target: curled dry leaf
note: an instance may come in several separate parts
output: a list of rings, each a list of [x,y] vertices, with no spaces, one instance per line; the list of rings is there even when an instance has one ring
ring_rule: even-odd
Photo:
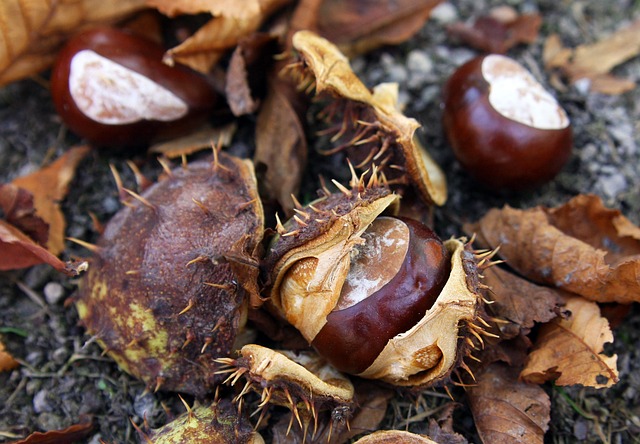
[[[106,2],[102,0],[61,0],[57,1],[45,0],[3,0],[0,4],[0,26],[3,31],[0,35],[0,86],[36,74],[50,66],[54,59],[58,48],[66,38],[81,29],[100,24],[110,23],[124,18],[144,7],[145,0],[114,0]]]
[[[389,0],[373,2],[365,0],[304,0],[299,2],[292,19],[291,27],[297,30],[306,29],[311,30],[333,42],[346,54],[353,55],[365,52],[384,45],[390,45],[402,43],[420,30],[430,15],[432,9],[444,0]]]
[[[34,206],[39,217],[49,224],[49,236],[46,245],[51,254],[57,255],[64,250],[64,240],[66,224],[63,213],[60,209],[60,203],[66,195],[70,183],[74,176],[76,167],[90,150],[88,146],[73,147],[51,164],[33,173],[15,179],[12,184],[28,191],[33,195]]]
[[[490,267],[483,272],[484,282],[490,289],[489,298],[494,302],[490,307],[491,313],[500,318],[509,321],[509,323],[500,325],[501,339],[510,339],[521,333],[528,334],[535,323],[545,323],[558,316],[559,311],[563,301],[559,290],[537,285],[499,267]]]
[[[291,195],[298,195],[299,188],[307,161],[307,141],[303,124],[307,101],[296,89],[295,85],[277,75],[277,67],[268,77],[268,91],[259,111],[256,124],[256,148],[254,156],[254,160],[262,189],[262,193],[267,201],[276,201],[288,217],[294,213]]]
[[[178,62],[188,66],[197,71],[207,74],[211,69],[228,50],[236,46],[241,39],[257,31],[264,21],[276,11],[292,0],[254,0],[247,2],[239,2],[214,0],[194,2],[186,1],[176,3],[157,0],[149,1],[170,15],[184,12],[196,13],[201,12],[210,12],[213,16],[211,20],[204,25],[190,37],[177,46],[168,50],[165,56],[165,62],[171,64]]]
[[[33,195],[28,191],[18,187],[13,184],[4,184],[0,186],[0,207],[4,213],[6,222],[12,225],[27,235],[37,243],[44,246],[47,243],[49,228],[48,224],[37,215],[33,203]]]
[[[61,430],[52,430],[44,432],[35,432],[21,440],[15,441],[11,444],[49,444],[53,443],[64,444],[79,442],[89,436],[94,429],[94,425],[91,419],[82,415],[79,423],[70,426]]]
[[[478,432],[483,442],[494,444],[520,443],[525,444],[543,443],[544,434],[547,430],[550,419],[550,398],[540,386],[518,381],[517,376],[517,371],[502,364],[493,364],[478,376],[477,384],[468,389],[467,394]]]
[[[587,81],[591,91],[607,94],[620,94],[633,89],[636,85],[633,80],[620,78],[609,74],[611,70],[620,64],[640,54],[640,18],[596,43],[581,45],[574,49],[566,48],[562,45],[560,37],[555,34],[548,37],[544,45],[543,58],[545,66],[548,70],[558,69],[572,84],[581,81]]]
[[[210,149],[214,146],[217,148],[229,146],[236,131],[237,127],[236,123],[231,123],[224,126],[212,128],[207,126],[203,128],[185,136],[152,145],[149,149],[149,153],[159,154],[170,159],[179,158],[186,156],[205,149]]]
[[[542,326],[536,342],[525,367],[520,374],[522,380],[539,384],[552,379],[558,385],[568,385],[579,384],[598,388],[609,387],[618,382],[618,372],[616,367],[617,355],[607,356],[603,354],[604,343],[613,342],[613,337],[607,320],[600,315],[600,310],[597,304],[579,297],[568,297],[566,301],[566,309],[572,313],[568,319],[557,319]]]
[[[226,74],[225,90],[227,102],[234,116],[239,116],[254,113],[259,108],[260,99],[255,97],[257,89],[259,94],[264,87],[264,74],[269,68],[276,50],[276,36],[266,33],[255,33],[250,36],[241,40],[231,56]]]
[[[628,303],[640,301],[640,228],[634,225],[617,210],[606,208],[599,197],[592,195],[579,195],[560,207],[553,208],[537,207],[526,210],[521,210],[506,206],[502,209],[492,209],[484,217],[474,224],[466,224],[465,231],[477,233],[479,243],[492,248],[500,246],[500,255],[511,267],[530,280],[554,286],[583,296],[594,301]]]
[[[5,348],[4,344],[0,340],[0,372],[11,370],[17,367],[19,364],[15,359]]]
[[[293,35],[293,47],[299,53],[300,61],[289,66],[290,72],[302,89],[315,87],[317,95],[328,97],[329,103],[322,113],[329,124],[334,126],[326,131],[339,146],[326,150],[326,155],[345,150],[358,169],[371,169],[374,164],[383,172],[392,186],[401,189],[412,185],[426,202],[442,206],[447,198],[446,180],[443,172],[424,149],[416,141],[415,132],[420,126],[415,119],[404,116],[399,110],[397,104],[397,85],[387,84],[380,85],[371,92],[353,72],[346,57],[329,41],[310,31],[299,31]]]
[[[523,43],[531,44],[536,41],[543,17],[536,13],[531,13],[519,15],[516,11],[507,6],[492,8],[488,15],[476,18],[471,24],[463,23],[455,23],[447,27],[447,33],[453,39],[485,52],[503,54],[516,45]]]
[[[3,220],[0,220],[0,270],[11,270],[29,267],[37,264],[46,263],[60,271],[65,270],[65,263],[63,262],[41,245],[37,244],[29,237],[12,225]]]

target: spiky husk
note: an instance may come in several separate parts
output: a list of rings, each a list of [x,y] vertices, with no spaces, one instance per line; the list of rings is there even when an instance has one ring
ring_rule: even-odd
[[[241,348],[239,358],[221,358],[216,361],[224,366],[219,372],[227,376],[225,383],[235,385],[242,380],[244,385],[233,401],[242,406],[244,396],[250,392],[256,392],[261,396],[256,413],[260,412],[257,428],[268,406],[272,404],[289,408],[301,428],[307,428],[312,421],[317,429],[318,413],[328,411],[346,421],[355,407],[353,400],[354,388],[350,380],[332,367],[320,356],[311,351],[298,353],[282,350],[277,351],[255,344],[248,344]]]
[[[168,177],[149,188],[140,195],[130,192],[133,197],[110,221],[99,241],[87,272],[80,282],[80,290],[75,301],[82,323],[122,369],[147,383],[151,390],[164,389],[204,396],[219,379],[213,359],[226,355],[233,349],[237,331],[243,325],[248,303],[247,290],[257,285],[258,246],[263,234],[263,216],[251,163],[217,152],[214,162],[196,162],[168,172]]]
[[[229,400],[218,400],[211,404],[189,408],[187,412],[160,428],[145,432],[137,427],[142,442],[157,444],[181,444],[185,443],[196,444],[264,444],[264,440],[251,426],[248,420],[238,413],[236,409]]]
[[[396,84],[382,84],[370,91],[353,72],[347,59],[334,44],[310,31],[297,31],[291,39],[298,58],[288,66],[288,71],[300,88],[308,91],[315,89],[318,97],[328,96],[330,103],[322,114],[329,127],[324,133],[332,136],[330,140],[338,145],[326,151],[328,155],[345,149],[358,168],[370,169],[375,163],[386,176],[394,189],[401,193],[409,186],[413,186],[424,201],[429,204],[443,205],[447,198],[446,178],[443,172],[424,148],[418,143],[415,133],[420,124],[414,119],[404,116],[399,109],[397,101],[398,89]]]

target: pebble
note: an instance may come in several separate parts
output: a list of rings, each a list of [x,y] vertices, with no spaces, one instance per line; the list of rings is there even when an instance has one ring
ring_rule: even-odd
[[[56,282],[50,282],[45,285],[43,292],[44,292],[45,299],[49,305],[55,305],[59,303],[65,296],[65,292],[64,288],[60,283]]]
[[[59,430],[64,428],[63,419],[59,416],[52,413],[47,412],[43,412],[38,416],[36,421],[39,429],[46,430]]]
[[[65,363],[68,359],[70,355],[70,354],[69,350],[65,347],[61,347],[57,349],[51,354],[51,358],[56,364],[61,365]]]
[[[458,20],[458,12],[456,6],[449,2],[441,3],[437,6],[431,11],[430,18],[441,24],[449,24],[454,22]]]
[[[33,408],[36,413],[51,412],[53,411],[53,407],[48,399],[49,392],[45,389],[38,391],[33,398]]]
[[[605,196],[609,198],[614,198],[620,193],[626,190],[628,186],[627,180],[624,176],[620,174],[613,175],[603,176],[598,180],[598,185],[602,190]]]
[[[579,420],[577,420],[574,424],[573,428],[573,432],[574,436],[577,440],[584,441],[587,437],[588,431],[588,427],[585,421]]]
[[[112,196],[106,196],[102,201],[102,206],[106,213],[114,213],[118,210],[120,209],[120,203],[118,199]]]
[[[149,393],[136,397],[134,401],[134,410],[137,416],[144,418],[149,418],[153,416],[153,412],[155,405],[155,399],[153,395]]]

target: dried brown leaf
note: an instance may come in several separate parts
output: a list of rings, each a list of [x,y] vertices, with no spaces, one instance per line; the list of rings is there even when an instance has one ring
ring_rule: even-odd
[[[499,267],[490,267],[483,271],[484,279],[483,283],[491,288],[490,299],[494,301],[490,308],[493,315],[511,323],[500,326],[502,339],[508,339],[516,336],[522,332],[526,335],[535,323],[545,323],[558,316],[560,305],[564,302],[558,289],[550,288],[537,285]]]
[[[250,1],[247,6],[242,2],[210,0],[208,11],[213,14],[212,19],[199,29],[190,37],[177,46],[167,51],[165,55],[165,61],[170,64],[177,62],[184,64],[199,72],[206,73],[214,66],[227,51],[236,46],[241,39],[255,32],[270,15],[293,0],[270,0]],[[195,4],[198,8],[205,2]],[[188,2],[179,4],[190,4]],[[172,5],[170,1],[167,5]],[[227,6],[231,4],[235,6]]]
[[[265,74],[269,69],[274,55],[277,50],[275,36],[265,33],[254,33],[250,37],[242,39],[232,54],[226,74],[225,90],[227,102],[234,116],[238,116],[254,113],[259,107],[261,100],[255,96],[262,93],[261,89],[264,89]]]
[[[527,363],[520,375],[521,380],[539,384],[553,379],[557,385],[571,385],[578,384],[597,388],[610,387],[618,381],[618,372],[616,367],[617,355],[607,356],[603,354],[604,343],[613,342],[613,337],[607,320],[600,315],[600,309],[595,303],[576,296],[566,298],[566,309],[572,313],[568,319],[557,319],[541,327],[538,337]]]
[[[17,178],[11,183],[28,191],[33,195],[34,203],[37,213],[49,226],[49,236],[46,246],[51,254],[56,255],[64,250],[64,240],[66,224],[64,217],[60,209],[60,203],[66,195],[70,181],[73,179],[77,165],[91,149],[87,145],[72,148],[50,165],[28,175]]]
[[[406,41],[423,27],[431,12],[442,0],[389,0],[373,2],[369,0],[323,0],[319,6],[316,26],[313,30],[334,43],[345,53],[351,55],[363,53],[384,45],[394,45]]]
[[[484,443],[499,444],[507,444],[520,443],[527,444],[542,443],[550,418],[550,401],[548,396],[541,387],[518,381],[516,370],[501,364],[493,364],[478,377],[477,385],[469,388],[467,392],[470,405],[479,435]]]
[[[15,359],[5,348],[4,344],[0,340],[0,372],[11,370],[18,367],[19,363]]]
[[[13,184],[2,184],[0,187],[0,207],[4,212],[5,218],[7,222],[23,232],[37,243],[44,245],[47,243],[49,228],[48,224],[37,215],[33,203],[33,195],[28,191],[18,187]]]
[[[302,175],[307,163],[307,144],[303,120],[306,99],[299,94],[293,84],[273,74],[268,78],[268,92],[259,112],[256,125],[256,149],[254,157],[254,161],[264,193],[264,197],[269,201],[275,201],[283,208],[287,216],[291,216],[293,209],[292,194],[297,196],[300,186]]]
[[[560,207],[552,208],[537,207],[526,210],[520,210],[506,206],[502,209],[492,209],[476,223],[467,225],[464,230],[477,233],[479,244],[494,248],[500,245],[500,255],[511,267],[530,280],[560,288],[598,302],[611,302],[628,303],[640,301],[640,230],[618,211],[606,208],[596,195],[579,195]]]
[[[0,271],[19,269],[29,267],[37,264],[46,263],[61,271],[65,270],[65,264],[41,245],[36,244],[33,240],[16,228],[3,220],[0,220]]]
[[[87,27],[110,23],[124,18],[144,7],[145,0],[114,0],[110,1],[96,0],[3,0],[0,4],[0,43],[0,86],[37,73],[48,67],[53,62],[58,47],[72,34]]]
[[[524,43],[530,44],[536,41],[543,17],[536,13],[518,15],[514,10],[512,14],[503,14],[504,7],[501,8],[495,8],[487,15],[479,17],[470,24],[461,22],[453,24],[447,27],[447,32],[450,37],[467,45],[485,52],[503,54],[516,45]]]
[[[170,159],[186,156],[205,149],[211,150],[212,146],[219,147],[229,146],[237,128],[236,123],[231,123],[222,127],[205,127],[185,136],[152,145],[149,149],[149,153],[160,154]]]
[[[547,69],[559,68],[571,83],[584,80],[588,81],[591,91],[609,94],[620,94],[635,88],[635,83],[631,80],[618,78],[609,74],[612,69],[622,63],[640,54],[640,19],[638,19],[596,43],[581,45],[574,49],[564,48],[557,35],[550,36],[545,43],[543,57]]]
[[[61,430],[52,430],[44,432],[35,432],[23,439],[12,443],[13,444],[70,444],[78,442],[83,439],[88,437],[94,428],[94,425],[90,418],[84,417],[81,422],[78,423]]]

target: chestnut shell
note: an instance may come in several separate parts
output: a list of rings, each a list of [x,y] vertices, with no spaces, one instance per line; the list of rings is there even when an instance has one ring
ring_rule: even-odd
[[[98,27],[81,33],[71,38],[60,51],[51,72],[51,94],[57,111],[67,126],[75,133],[100,146],[125,147],[141,145],[155,139],[164,138],[180,134],[193,128],[204,121],[213,108],[217,100],[217,95],[206,79],[198,73],[182,65],[168,66],[162,62],[165,50],[161,45],[125,31],[107,27]],[[69,90],[69,80],[71,61],[78,52],[86,49],[90,50],[146,77],[169,90],[185,102],[189,108],[187,114],[177,120],[166,122],[147,120],[121,125],[110,125],[97,122],[84,114],[77,106]]]
[[[443,123],[446,135],[457,159],[469,174],[486,187],[494,189],[525,190],[541,185],[555,177],[570,157],[573,142],[571,125],[561,129],[538,129],[507,118],[496,111],[489,102],[488,94],[490,86],[483,76],[482,71],[483,56],[473,59],[459,67],[446,83],[443,92]]]
[[[247,289],[255,285],[260,242],[263,232],[263,217],[251,163],[219,153],[219,163],[195,162],[173,171],[170,177],[153,185],[142,194],[142,200],[132,200],[112,218],[98,242],[96,255],[91,259],[88,272],[82,277],[76,303],[81,322],[122,369],[144,381],[152,388],[203,395],[223,377],[214,374],[217,367],[213,359],[227,355],[232,351],[238,330],[242,327],[248,306]],[[245,273],[246,264],[256,263],[256,274]]]

